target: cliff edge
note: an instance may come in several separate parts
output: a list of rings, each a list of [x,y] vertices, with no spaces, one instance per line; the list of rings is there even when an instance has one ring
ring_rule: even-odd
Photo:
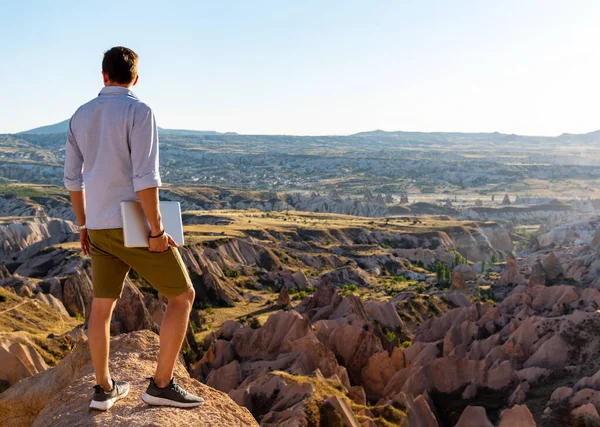
[[[111,341],[111,370],[116,379],[130,381],[131,390],[128,396],[118,402],[108,413],[88,409],[94,383],[93,373],[88,344],[82,343],[56,366],[32,377],[22,380],[0,395],[0,425],[21,426],[81,426],[104,425],[149,426],[207,426],[211,425],[236,426],[259,426],[247,409],[237,405],[225,394],[190,378],[182,363],[177,362],[175,373],[177,379],[187,390],[205,398],[206,402],[202,407],[187,410],[161,407],[150,407],[140,399],[148,383],[146,378],[153,375],[159,347],[159,338],[154,332],[144,330],[118,336]]]

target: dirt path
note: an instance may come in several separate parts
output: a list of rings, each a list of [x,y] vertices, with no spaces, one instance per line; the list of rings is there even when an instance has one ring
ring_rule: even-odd
[[[2,311],[0,311],[0,315],[6,313],[15,309],[27,303],[29,301],[27,300],[26,300],[12,307]]]

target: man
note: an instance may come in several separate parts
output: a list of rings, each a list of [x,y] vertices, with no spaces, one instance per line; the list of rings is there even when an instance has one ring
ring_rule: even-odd
[[[195,294],[189,277],[175,243],[163,228],[159,206],[158,189],[161,185],[158,151],[158,135],[154,115],[150,107],[139,100],[130,89],[138,82],[137,68],[138,55],[126,47],[115,47],[105,52],[102,64],[104,87],[96,98],[81,106],[71,118],[67,135],[64,177],[65,186],[69,191],[79,226],[81,246],[84,254],[91,255],[94,297],[88,327],[89,345],[97,383],[90,407],[106,411],[118,400],[129,393],[129,383],[112,379],[108,366],[111,316],[117,300],[121,295],[125,279],[131,267],[169,300],[160,331],[160,348],[156,372],[142,398],[147,404],[183,407],[201,406],[204,400],[187,392],[173,380],[174,365],[180,351]],[[140,201],[151,228],[147,248],[128,248],[124,247],[120,201],[136,199]]]

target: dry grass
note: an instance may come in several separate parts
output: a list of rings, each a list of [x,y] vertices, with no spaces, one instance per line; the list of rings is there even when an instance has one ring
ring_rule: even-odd
[[[54,309],[46,304],[36,300],[20,297],[0,288],[0,299],[6,298],[5,302],[0,302],[0,339],[7,339],[12,342],[19,342],[33,346],[49,365],[54,365],[64,357],[71,349],[70,338],[49,339],[48,334],[60,335],[73,329],[82,322],[70,317],[60,314]]]
[[[196,334],[197,341],[202,342],[207,335],[214,331],[218,330],[223,323],[228,320],[234,320],[239,321],[244,317],[249,316],[256,317],[262,326],[267,320],[269,316],[281,310],[273,303],[278,299],[278,294],[262,290],[258,291],[244,291],[248,294],[261,295],[273,304],[267,304],[266,301],[244,301],[236,303],[234,307],[215,307],[208,310],[204,309],[199,310],[201,314],[206,317],[206,322],[204,330]],[[210,328],[205,327],[210,324]]]
[[[313,425],[326,425],[319,422],[320,409],[325,401],[330,397],[335,396],[344,400],[352,410],[357,417],[358,421],[362,423],[370,419],[356,414],[362,410],[366,409],[372,412],[376,418],[372,419],[378,426],[385,427],[398,426],[398,421],[406,417],[406,412],[391,405],[385,405],[385,407],[378,407],[366,406],[357,404],[347,396],[345,387],[338,380],[326,379],[319,379],[312,377],[294,375],[280,371],[273,371],[272,374],[280,377],[287,383],[296,383],[301,384],[310,383],[314,390],[314,394],[306,401],[306,413]]]
[[[220,216],[226,218],[232,222],[227,225],[197,224],[183,226],[187,244],[222,238],[247,236],[249,232],[269,230],[285,233],[303,228],[314,230],[353,228],[386,231],[396,233],[427,233],[437,231],[447,227],[464,226],[464,222],[444,220],[434,216],[413,218],[407,217],[372,218],[338,214],[317,213],[294,211],[272,212],[263,212],[256,210],[213,210],[209,211],[186,211],[185,214],[194,214],[199,217],[205,216],[209,217]],[[418,223],[414,223],[414,219],[418,219]]]

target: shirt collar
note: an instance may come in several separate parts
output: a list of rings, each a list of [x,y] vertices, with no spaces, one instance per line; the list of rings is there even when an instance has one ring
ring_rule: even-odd
[[[106,86],[102,88],[103,89],[99,92],[99,96],[106,95],[124,95],[129,96],[133,98],[138,99],[138,98],[130,89],[119,86]]]

